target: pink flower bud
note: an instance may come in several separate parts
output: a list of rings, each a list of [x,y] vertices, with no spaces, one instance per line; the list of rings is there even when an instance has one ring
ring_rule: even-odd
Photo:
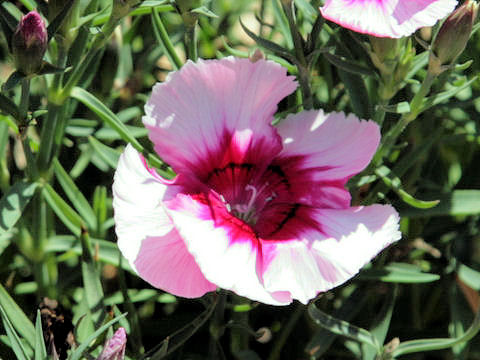
[[[12,52],[17,69],[26,75],[34,74],[41,68],[44,54],[46,52],[48,40],[48,36],[45,24],[40,15],[36,11],[32,11],[21,18],[21,19],[12,38]]]
[[[432,48],[433,52],[430,61],[430,67],[439,67],[452,64],[463,51],[465,48],[471,34],[472,28],[477,16],[478,8],[477,1],[467,0],[450,15],[447,18],[442,25],[434,41]]]
[[[106,343],[102,352],[96,360],[123,360],[125,352],[126,342],[127,341],[125,329],[121,326],[110,339]]]

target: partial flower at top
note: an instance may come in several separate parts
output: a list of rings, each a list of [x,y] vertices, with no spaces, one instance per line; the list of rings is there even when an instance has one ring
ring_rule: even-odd
[[[325,5],[319,9],[325,18],[342,26],[357,32],[368,34],[378,37],[384,37],[397,38],[411,35],[418,29],[422,27],[434,25],[437,21],[443,18],[453,11],[457,2],[456,0],[326,0]]]
[[[154,286],[176,295],[192,298],[220,287],[257,301],[275,305],[289,304],[294,298],[306,303],[317,295],[347,281],[384,248],[400,238],[398,213],[389,205],[379,205],[350,207],[351,196],[344,186],[348,179],[365,168],[374,154],[380,139],[379,127],[373,121],[364,121],[339,113],[326,114],[321,111],[307,111],[289,116],[276,127],[271,125],[279,101],[296,89],[296,83],[279,64],[264,60],[229,59],[189,62],[179,71],[171,74],[165,83],[156,85],[146,106],[146,115],[143,120],[156,151],[178,173],[174,180],[167,181],[150,168],[142,156],[129,145],[120,158],[113,186],[115,218],[119,248],[139,276]]]

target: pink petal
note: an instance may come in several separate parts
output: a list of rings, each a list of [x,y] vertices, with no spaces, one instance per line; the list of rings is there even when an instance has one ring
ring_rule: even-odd
[[[372,35],[379,37],[386,37],[397,38],[410,35],[418,29],[427,26],[433,26],[436,22],[452,12],[458,2],[455,0],[327,0],[324,6],[320,8],[322,14],[325,18],[351,30]]]
[[[200,297],[207,292],[216,290],[216,285],[207,280],[200,270],[192,255],[189,253],[183,240],[175,229],[165,236],[149,237],[144,239],[139,253],[135,262],[136,267],[139,275],[153,286],[175,295],[190,298]]]
[[[287,241],[262,240],[263,258],[262,278],[266,289],[271,292],[289,292],[291,297],[300,301],[306,303],[320,292],[326,291],[345,282],[352,277],[384,248],[394,242],[400,239],[401,235],[398,229],[399,216],[391,206],[374,205],[366,207],[359,207],[340,210],[332,209],[312,209],[312,215],[318,223],[319,229],[306,230],[300,238]]]
[[[262,256],[257,237],[247,224],[231,215],[226,209],[223,203],[213,192],[207,196],[202,194],[191,196],[180,194],[168,204],[168,211],[180,234],[184,240],[189,251],[194,257],[205,277],[213,283],[224,289],[230,290],[242,296],[265,303],[278,305],[288,303],[289,299],[282,301],[282,294],[271,294],[265,290],[258,276],[258,270],[261,266]]]
[[[162,157],[178,173],[198,179],[203,182],[214,168],[221,168],[230,162],[241,163],[256,161],[254,163],[267,162],[280,150],[280,142],[274,128],[270,125],[278,103],[281,99],[295,90],[296,85],[293,77],[287,76],[285,68],[270,61],[260,60],[254,63],[247,59],[237,59],[229,57],[219,60],[201,60],[197,63],[187,62],[179,72],[171,73],[165,83],[155,85],[151,96],[145,108],[147,114],[143,119],[145,125],[150,131],[149,137],[155,145],[155,149]]]
[[[273,160],[272,165],[281,168],[282,172],[287,175],[291,190],[295,193],[298,202],[324,208],[344,208],[350,206],[350,195],[344,186],[348,178],[362,171],[369,163],[375,152],[380,140],[380,133],[378,125],[372,121],[361,121],[353,115],[346,115],[342,113],[334,113],[326,114],[321,111],[307,111],[289,116],[278,125],[278,131],[283,140],[283,151]]]
[[[178,187],[174,185],[167,186],[152,169],[147,168],[143,157],[129,144],[120,158],[115,176],[113,187],[113,202],[115,222],[119,248],[134,270],[145,280],[154,286],[180,296],[189,297],[199,296],[216,288],[213,284],[209,283],[201,273],[193,258],[187,250],[183,241],[179,236],[164,209],[163,201],[170,199],[178,193]],[[178,274],[184,274],[179,281]]]

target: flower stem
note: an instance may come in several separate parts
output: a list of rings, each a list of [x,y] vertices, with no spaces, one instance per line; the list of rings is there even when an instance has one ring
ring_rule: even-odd
[[[227,294],[225,291],[221,290],[217,302],[213,315],[212,315],[209,328],[210,334],[209,355],[208,359],[215,359],[219,357],[218,355],[219,349],[218,343],[220,339],[223,335],[225,330],[225,321],[224,317]]]
[[[28,125],[27,117],[29,103],[30,85],[30,79],[26,78],[23,78],[21,82],[21,91],[20,110],[19,114],[20,118],[18,120],[21,128]]]
[[[249,335],[245,330],[245,328],[248,328],[249,316],[249,311],[234,311],[232,314],[232,321],[239,324],[240,326],[232,328],[230,334],[231,334],[230,343],[230,349],[232,354],[235,354],[241,351],[248,349]],[[237,295],[233,295],[233,303],[236,305],[245,304],[245,299]]]
[[[297,66],[298,70],[298,79],[303,99],[303,107],[305,110],[309,110],[313,108],[313,102],[312,93],[310,87],[309,70],[304,51],[304,42],[298,30],[296,25],[292,7],[294,2],[281,2],[287,18],[294,45],[295,52],[298,62]]]
[[[176,52],[163,23],[160,16],[155,8],[152,7],[152,18],[157,26],[154,26],[154,31],[157,39],[164,49],[165,54],[167,55],[175,71],[182,67],[182,62]]]
[[[50,102],[48,105],[48,113],[42,128],[40,143],[40,147],[37,159],[37,165],[41,176],[46,176],[46,173],[50,167],[53,151],[53,147],[55,135],[55,130],[57,126],[59,115],[61,111],[62,105],[58,105]]]
[[[268,360],[275,360],[280,359],[281,352],[290,334],[293,330],[297,322],[303,314],[305,310],[305,306],[299,302],[296,307],[285,326],[282,330],[279,336],[273,345],[273,349],[268,358]]]
[[[187,27],[185,33],[185,38],[186,50],[188,59],[193,60],[191,61],[196,61],[198,57],[197,43],[196,38],[196,23],[191,25],[187,25]]]
[[[384,106],[388,104],[388,100],[384,99],[380,99],[379,102],[378,106],[375,110],[373,117],[373,120],[381,127],[383,124],[385,118],[385,114],[386,114]]]
[[[414,121],[422,111],[422,103],[427,94],[428,94],[435,79],[435,75],[428,71],[427,74],[419,90],[410,103],[410,112],[403,115],[399,120],[387,133],[384,137],[382,142],[378,150],[373,159],[374,163],[378,165],[381,164],[383,158],[389,154],[391,149],[395,144],[397,139],[401,134],[410,122]]]

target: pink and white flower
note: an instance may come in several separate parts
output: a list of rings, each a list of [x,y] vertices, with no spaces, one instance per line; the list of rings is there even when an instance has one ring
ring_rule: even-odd
[[[360,33],[364,33],[379,37],[384,37],[397,38],[411,35],[414,32],[421,27],[432,26],[439,20],[451,13],[457,4],[457,0],[326,0],[325,5],[320,8],[323,17],[344,27]]]
[[[143,121],[157,152],[178,173],[174,180],[165,180],[147,165],[143,157],[129,145],[120,158],[113,187],[116,229],[119,248],[139,276],[154,286],[183,297],[198,297],[219,287],[233,291],[239,295],[270,304],[289,304],[294,298],[306,303],[320,292],[326,291],[347,281],[384,248],[401,237],[398,228],[399,216],[390,205],[379,205],[350,207],[351,196],[344,186],[348,179],[365,168],[374,154],[380,139],[379,127],[373,121],[362,121],[351,115],[310,111],[290,115],[276,127],[271,125],[279,101],[296,89],[296,83],[284,68],[270,61],[260,60],[254,63],[246,59],[225,58],[221,60],[189,62],[179,71],[171,74],[165,83],[155,85]]]

